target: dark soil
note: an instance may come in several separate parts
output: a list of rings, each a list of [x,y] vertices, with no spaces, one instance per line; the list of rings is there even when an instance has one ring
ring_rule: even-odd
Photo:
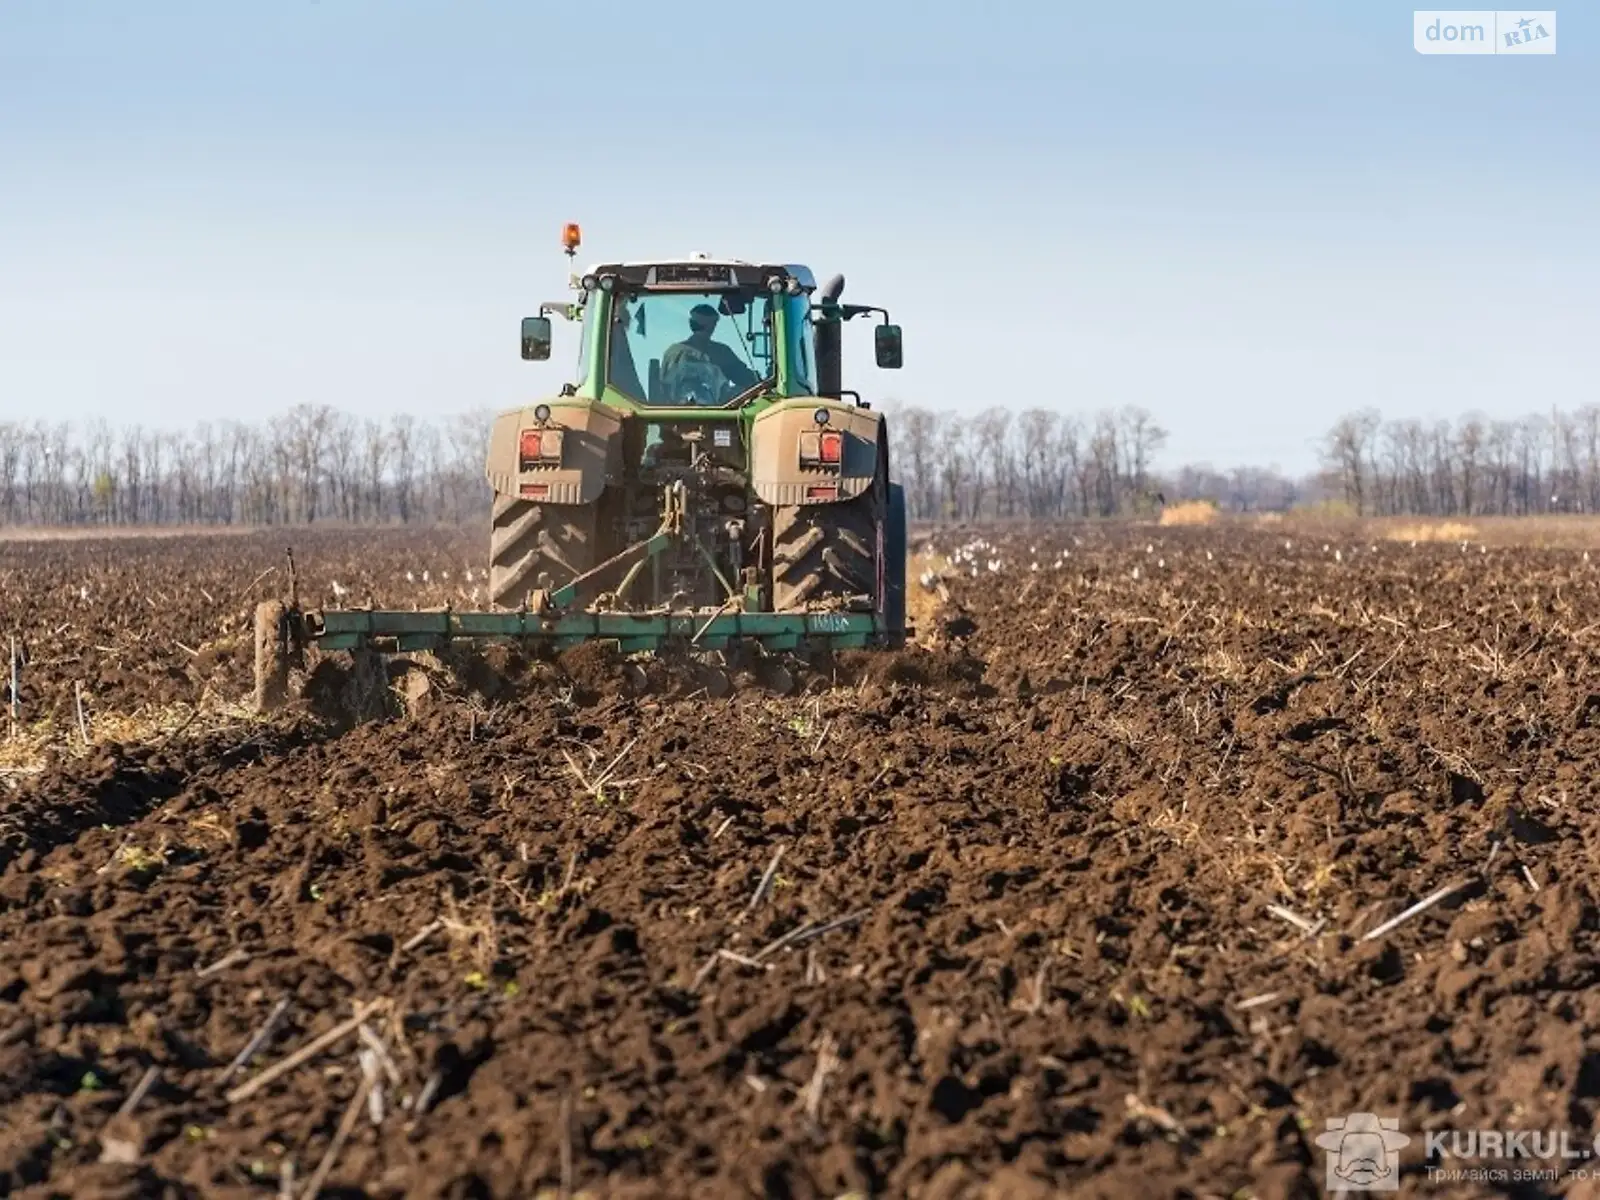
[[[920,647],[881,659],[842,656],[828,686],[785,697],[746,688],[721,701],[683,690],[634,696],[602,653],[581,651],[503,691],[437,686],[390,718],[350,726],[305,711],[69,756],[0,787],[0,1194],[274,1196],[289,1162],[302,1185],[321,1163],[362,1080],[353,1036],[233,1103],[226,1094],[366,1005],[398,1079],[383,1079],[381,1123],[360,1108],[327,1176],[326,1195],[527,1197],[562,1188],[604,1196],[1320,1196],[1325,1120],[1356,1110],[1397,1116],[1412,1137],[1402,1195],[1545,1194],[1489,1184],[1445,1188],[1421,1171],[1425,1128],[1569,1129],[1586,1146],[1600,1097],[1600,886],[1596,881],[1600,580],[1578,551],[1302,544],[1262,532],[1060,529],[942,533],[937,548],[963,555]],[[70,703],[74,680],[90,679],[99,711],[248,690],[250,659],[181,651],[248,628],[251,578],[281,555],[281,538],[7,547],[0,625],[27,638],[29,708]],[[419,576],[474,562],[471,535],[296,538],[303,583],[333,579],[392,604],[429,603]],[[249,1066],[224,1079],[229,1064],[285,998],[284,1016]],[[1448,883],[1455,894],[1379,937],[1362,937]],[[116,1114],[150,1066],[160,1072],[130,1117]]]

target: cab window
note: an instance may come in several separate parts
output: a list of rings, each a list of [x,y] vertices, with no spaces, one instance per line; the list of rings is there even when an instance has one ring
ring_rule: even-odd
[[[613,301],[608,372],[610,385],[631,398],[650,405],[722,407],[734,403],[774,378],[772,345],[772,299],[767,293],[675,291],[620,294]]]
[[[809,319],[810,305],[809,295],[789,296],[785,302],[786,338],[791,378],[788,394],[802,396],[816,394],[817,385],[813,359],[813,327]]]

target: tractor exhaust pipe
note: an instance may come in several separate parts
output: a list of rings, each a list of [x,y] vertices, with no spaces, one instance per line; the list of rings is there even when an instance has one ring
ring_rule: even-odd
[[[825,321],[815,325],[815,349],[818,379],[819,396],[840,399],[842,391],[842,321]],[[845,286],[843,274],[835,274],[822,289],[822,301],[829,303],[837,302]]]

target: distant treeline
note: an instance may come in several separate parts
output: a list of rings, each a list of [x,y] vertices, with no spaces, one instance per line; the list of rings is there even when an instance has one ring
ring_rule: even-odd
[[[1600,407],[1590,405],[1573,412],[1552,411],[1508,420],[1495,420],[1474,414],[1452,421],[1384,420],[1379,412],[1370,408],[1341,418],[1328,433],[1322,446],[1326,485],[1360,514],[1464,516],[1515,515],[1600,511]]]
[[[257,423],[236,421],[204,422],[187,431],[157,430],[135,425],[0,422],[0,525],[275,525],[329,521],[352,523],[432,523],[476,520],[488,507],[484,460],[491,414],[474,412],[428,422],[403,413],[384,421],[356,418],[325,406],[302,405]]]
[[[1470,415],[1455,422],[1386,421],[1372,409],[1343,417],[1325,434],[1320,471],[1298,479],[1265,468],[1193,465],[1157,470],[1154,464],[1170,435],[1136,406],[1088,414],[996,407],[960,413],[889,403],[894,474],[905,487],[913,520],[1104,518],[1152,512],[1163,502],[1206,499],[1229,511],[1277,511],[1334,500],[1362,515],[1470,515],[1600,511],[1600,407],[1499,422]],[[0,525],[275,525],[313,523],[458,523],[485,520],[490,500],[483,466],[492,413],[480,410],[427,421],[403,413],[379,422],[304,403],[260,422],[204,422],[187,431],[94,423],[0,422]]]
[[[1105,518],[1155,511],[1163,500],[1208,499],[1229,510],[1283,510],[1317,495],[1315,482],[1296,481],[1269,470],[1244,466],[1224,471],[1197,464],[1158,473],[1152,464],[1170,436],[1144,408],[1130,407],[1084,415],[1034,408],[1016,411],[996,406],[973,412],[934,412],[916,405],[886,405],[891,425],[891,456],[897,478],[905,485],[911,518],[921,520]]]
[[[1017,411],[996,407],[969,413],[934,412],[914,406],[892,405],[893,455],[916,519],[1107,517],[1150,512],[1160,501],[1209,500],[1225,511],[1284,511],[1301,506],[1333,507],[1359,515],[1484,516],[1600,511],[1600,405],[1502,421],[1470,414],[1455,421],[1386,420],[1372,409],[1339,418],[1320,441],[1320,469],[1295,478],[1267,468],[1193,465],[1154,469],[1152,464],[1169,437],[1144,409],[1129,407],[1085,416],[1035,408]]]

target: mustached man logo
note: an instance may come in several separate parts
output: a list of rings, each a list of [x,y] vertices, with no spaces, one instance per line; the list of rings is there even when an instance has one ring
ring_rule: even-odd
[[[1400,1176],[1399,1150],[1409,1144],[1412,1139],[1399,1131],[1399,1118],[1382,1118],[1370,1113],[1355,1113],[1326,1120],[1326,1131],[1315,1139],[1316,1144],[1327,1152],[1325,1188],[1331,1193],[1369,1193],[1398,1191]]]

